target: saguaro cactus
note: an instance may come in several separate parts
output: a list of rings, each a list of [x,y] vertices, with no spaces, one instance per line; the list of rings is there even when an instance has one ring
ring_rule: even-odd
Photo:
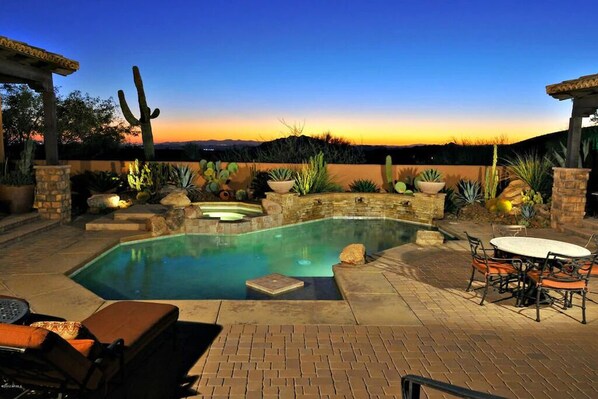
[[[133,69],[134,82],[137,89],[139,106],[140,108],[140,116],[138,119],[134,117],[126,101],[123,90],[118,90],[118,96],[121,109],[126,120],[133,126],[140,126],[142,134],[143,147],[144,147],[145,160],[148,161],[154,160],[155,156],[151,120],[159,116],[160,111],[157,107],[152,113],[147,104],[143,84],[138,66],[133,66],[132,71]]]

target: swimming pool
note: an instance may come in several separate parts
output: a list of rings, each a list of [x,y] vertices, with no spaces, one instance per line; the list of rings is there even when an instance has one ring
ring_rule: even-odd
[[[340,251],[348,244],[357,242],[365,244],[367,253],[371,254],[413,241],[417,231],[427,227],[386,219],[338,219],[334,218],[237,235],[182,235],[122,244],[105,253],[71,276],[71,278],[105,299],[247,299],[249,293],[244,281],[272,273],[296,277],[332,277],[332,265],[337,264]]]

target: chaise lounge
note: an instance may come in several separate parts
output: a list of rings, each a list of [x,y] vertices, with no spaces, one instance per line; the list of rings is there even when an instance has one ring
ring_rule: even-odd
[[[81,322],[88,332],[88,336],[81,339],[65,340],[56,333],[41,327],[7,324],[0,324],[0,375],[12,384],[43,392],[51,392],[57,395],[72,394],[76,397],[94,398],[125,397],[132,386],[136,393],[127,395],[135,398],[168,397],[164,392],[140,392],[132,380],[136,374],[143,374],[147,377],[152,368],[160,371],[159,375],[172,374],[172,384],[159,384],[174,389],[176,367],[168,367],[168,360],[172,360],[175,338],[175,327],[179,312],[177,307],[166,304],[125,301],[111,304]],[[137,385],[142,388],[150,385],[147,380]]]

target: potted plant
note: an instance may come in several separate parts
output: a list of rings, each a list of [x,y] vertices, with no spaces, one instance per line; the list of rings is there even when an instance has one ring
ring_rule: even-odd
[[[444,188],[445,184],[442,180],[442,174],[436,169],[431,168],[423,171],[416,177],[416,184],[419,190],[426,194],[436,194]]]
[[[293,187],[295,183],[294,174],[293,170],[286,168],[281,167],[273,169],[268,172],[269,179],[267,182],[268,186],[275,192],[281,194],[288,193]]]
[[[9,213],[14,214],[29,212],[33,208],[35,183],[33,169],[33,160],[35,144],[32,140],[27,140],[15,170],[9,172],[8,161],[4,167],[4,172],[0,179],[0,203],[7,205]]]

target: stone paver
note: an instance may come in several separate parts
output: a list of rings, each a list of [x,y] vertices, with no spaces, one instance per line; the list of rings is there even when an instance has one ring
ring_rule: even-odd
[[[441,246],[424,248],[411,244],[385,251],[362,269],[335,270],[341,289],[349,301],[170,301],[181,308],[181,320],[220,324],[223,328],[208,350],[189,371],[199,376],[194,386],[197,398],[393,398],[400,397],[400,376],[407,374],[417,374],[508,397],[528,398],[596,398],[598,394],[595,372],[598,368],[598,281],[591,281],[588,308],[588,325],[582,325],[580,308],[564,310],[557,307],[542,308],[542,323],[535,322],[535,309],[515,307],[514,299],[491,291],[485,306],[479,306],[479,292],[465,292],[470,270],[470,258],[466,242],[453,241]],[[49,234],[27,239],[0,250],[0,294],[23,296],[32,303],[34,310],[76,319],[85,317],[107,303],[61,275],[95,251],[117,242],[124,234],[113,232],[84,232],[77,224],[56,228]],[[465,230],[488,241],[491,236],[490,225],[447,224],[456,231]],[[544,229],[528,231],[530,235],[564,240],[583,245],[585,240]],[[393,325],[397,315],[404,315],[403,325]],[[444,397],[433,392],[426,392],[430,398]]]

